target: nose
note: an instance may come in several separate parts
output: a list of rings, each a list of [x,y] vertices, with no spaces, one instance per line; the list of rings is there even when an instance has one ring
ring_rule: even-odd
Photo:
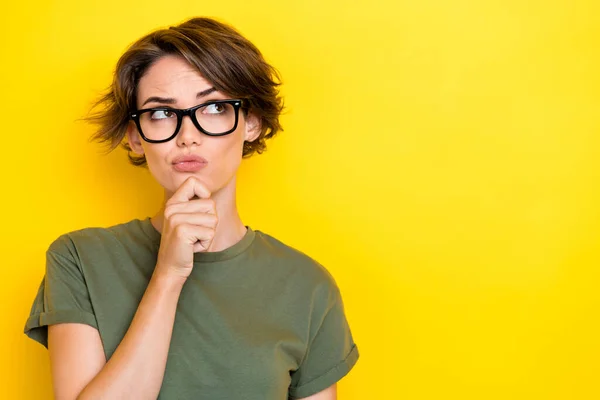
[[[196,127],[192,121],[190,115],[184,115],[182,120],[180,129],[177,135],[176,139],[179,146],[191,146],[192,144],[201,145],[203,138],[203,134]]]

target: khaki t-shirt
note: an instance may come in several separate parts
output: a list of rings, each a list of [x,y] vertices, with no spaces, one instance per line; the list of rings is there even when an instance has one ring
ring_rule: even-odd
[[[193,271],[184,286],[179,299],[165,373],[159,399],[230,400],[234,399],[281,400],[307,397],[332,385],[348,373],[358,360],[359,354],[348,325],[340,292],[332,276],[316,261],[266,234],[249,228],[243,239],[228,249],[219,252],[195,253]],[[27,335],[47,347],[47,325],[62,323],[83,323],[98,329],[108,361],[127,331],[155,267],[161,236],[147,217],[107,228],[89,228],[62,235],[51,244],[47,252],[46,273],[33,304],[25,329]]]

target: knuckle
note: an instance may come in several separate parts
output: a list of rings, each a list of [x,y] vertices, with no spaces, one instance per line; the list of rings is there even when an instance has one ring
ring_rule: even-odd
[[[173,232],[175,236],[179,238],[183,237],[185,232],[185,228],[184,226],[180,224],[181,225],[177,225],[173,228]]]
[[[167,214],[166,212],[165,215],[165,220],[167,221],[172,225],[177,223],[178,218],[178,214],[173,211],[171,211]]]
[[[175,213],[179,210],[180,206],[180,203],[173,203],[169,204],[166,204],[165,207],[164,214],[165,216],[174,214]]]

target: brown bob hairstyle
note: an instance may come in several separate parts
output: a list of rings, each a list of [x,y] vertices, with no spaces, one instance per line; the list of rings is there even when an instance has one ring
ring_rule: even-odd
[[[243,157],[248,157],[256,152],[260,154],[266,149],[266,141],[282,129],[278,118],[283,109],[283,101],[279,93],[280,77],[276,69],[266,62],[261,53],[255,46],[232,27],[210,18],[193,18],[176,26],[151,32],[131,45],[118,61],[112,82],[107,91],[94,105],[92,110],[101,109],[85,119],[100,126],[91,139],[108,145],[109,152],[120,145],[127,150],[130,162],[137,166],[147,166],[145,157],[133,153],[128,143],[124,140],[131,113],[136,110],[137,85],[150,66],[160,58],[167,55],[176,55],[184,58],[207,80],[219,91],[235,98],[245,99],[244,113],[250,112],[261,120],[261,134],[252,142],[244,142]]]

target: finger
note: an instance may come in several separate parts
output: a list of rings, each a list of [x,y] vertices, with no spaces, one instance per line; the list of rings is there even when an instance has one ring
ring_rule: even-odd
[[[164,216],[168,219],[172,215],[180,213],[184,214],[197,213],[201,213],[216,214],[216,205],[214,199],[200,199],[198,200],[191,200],[187,202],[181,203],[177,203],[171,204],[165,207]]]
[[[174,232],[176,237],[186,243],[193,245],[199,241],[202,242],[211,241],[213,238],[215,233],[214,229],[207,227],[189,224],[180,224],[175,227]]]
[[[209,240],[196,242],[193,246],[193,252],[195,253],[200,252],[204,252],[209,250],[212,243],[212,239]]]
[[[176,213],[171,216],[168,220],[171,226],[186,225],[192,225],[212,228],[213,230],[217,225],[218,221],[217,216],[213,214],[203,213]]]
[[[171,204],[178,203],[186,202],[190,200],[195,196],[201,198],[209,198],[211,194],[207,187],[197,178],[192,176],[190,177],[181,185],[167,202],[167,205]]]

